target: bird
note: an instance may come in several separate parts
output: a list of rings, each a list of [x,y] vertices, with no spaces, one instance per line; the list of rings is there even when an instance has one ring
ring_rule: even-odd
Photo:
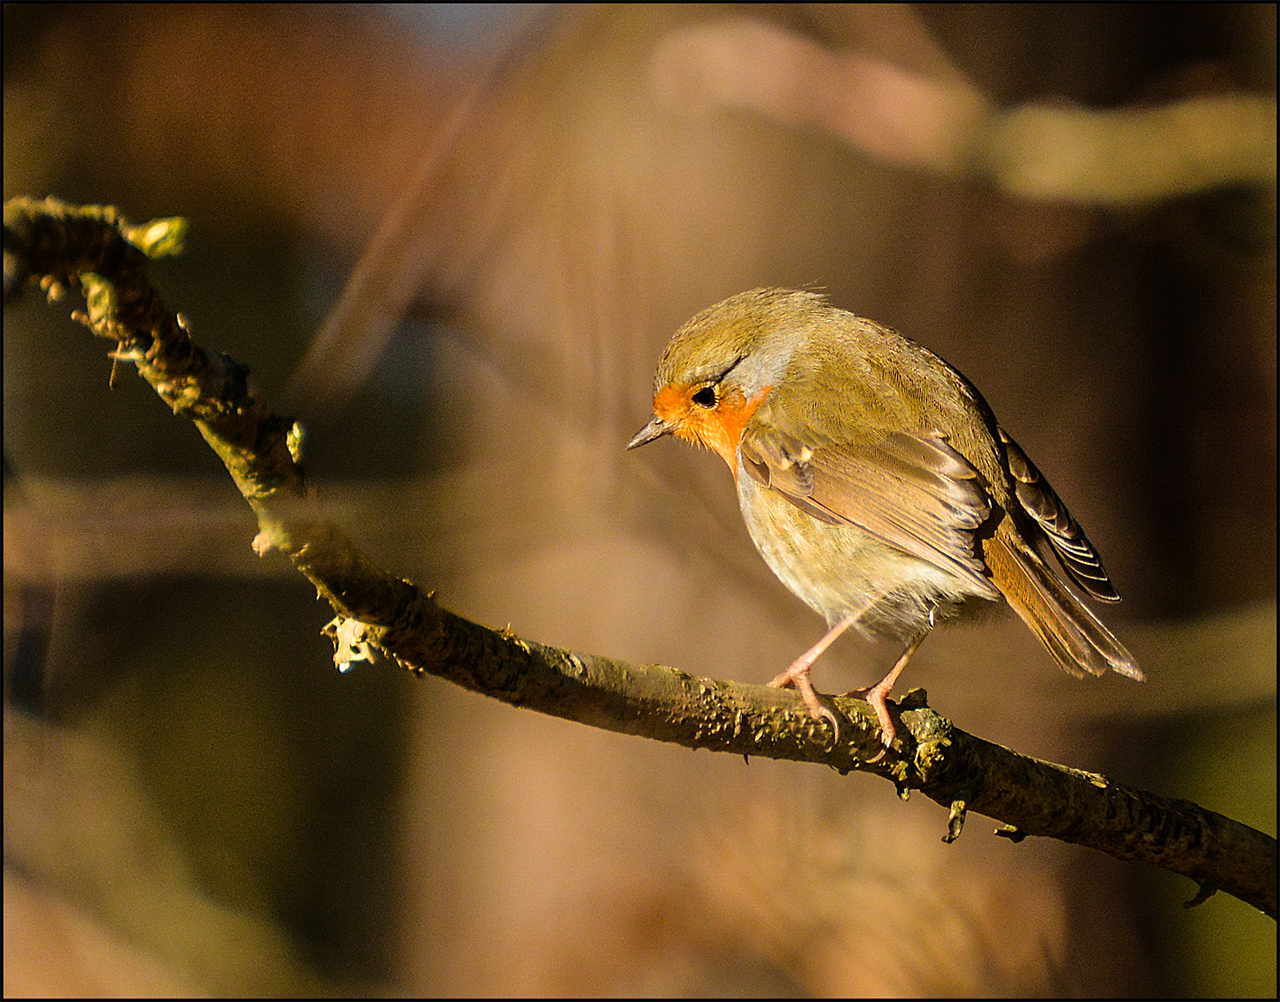
[[[767,684],[796,689],[813,718],[827,717],[840,735],[835,717],[815,690],[809,673],[815,660],[848,628],[900,641],[904,651],[879,683],[846,694],[865,699],[876,713],[885,754],[898,733],[886,705],[893,686],[922,641],[938,623],[974,616],[1002,601],[1015,611],[1063,670],[1077,678],[1112,671],[1139,681],[1145,678],[1134,657],[1069,587],[1108,604],[1121,599],[1097,552],[1050,484],[997,420],[976,387],[938,355],[894,330],[837,307],[816,291],[759,288],[733,296],[698,313],[674,334],[659,359],[654,379],[651,418],[625,446],[632,450],[668,435],[712,450],[724,459],[734,477],[741,513],[756,549],[782,584],[827,620],[827,633]]]

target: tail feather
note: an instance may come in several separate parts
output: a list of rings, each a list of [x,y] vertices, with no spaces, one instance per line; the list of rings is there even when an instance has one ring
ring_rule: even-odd
[[[998,536],[985,541],[985,558],[995,583],[1008,602],[1052,655],[1061,668],[1077,678],[1089,673],[1100,676],[1111,670],[1139,681],[1145,678],[1131,653],[1062,582],[1033,550],[1012,545]]]

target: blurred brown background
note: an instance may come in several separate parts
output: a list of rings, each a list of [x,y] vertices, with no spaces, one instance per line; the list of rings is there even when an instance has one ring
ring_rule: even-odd
[[[1275,831],[1275,6],[1125,4],[548,8],[449,4],[407,8],[18,5],[4,9],[5,192],[116,204],[134,220],[180,213],[193,223],[188,253],[155,272],[200,339],[250,365],[255,386],[307,424],[313,479],[354,538],[380,563],[434,589],[453,611],[544,641],[717,676],[764,682],[819,636],[823,624],[775,581],[751,547],[720,460],[670,443],[627,455],[621,446],[648,416],[651,370],[671,331],[703,306],[754,285],[823,286],[834,302],[916,337],[968,375],[1085,525],[1126,599],[1105,618],[1136,654],[1150,681],[1067,679],[1013,616],[931,637],[905,677],[964,729],[1026,752],[1183,798]],[[1190,996],[1275,993],[1275,923],[1225,895],[1186,913],[1190,882],[1053,842],[1006,843],[975,816],[958,844],[942,846],[946,813],[921,797],[902,804],[885,784],[801,766],[699,754],[550,720],[379,665],[338,675],[318,631],[329,615],[280,556],[252,556],[253,520],[204,443],[128,374],[109,392],[104,347],[33,294],[5,312],[5,994],[961,994]],[[835,691],[878,678],[893,651],[852,638],[825,657],[818,684]],[[313,342],[358,261],[361,285]]]

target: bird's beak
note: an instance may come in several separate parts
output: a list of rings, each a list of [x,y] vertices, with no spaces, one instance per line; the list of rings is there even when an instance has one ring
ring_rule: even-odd
[[[626,449],[630,450],[642,446],[674,432],[676,427],[656,415],[627,443]]]

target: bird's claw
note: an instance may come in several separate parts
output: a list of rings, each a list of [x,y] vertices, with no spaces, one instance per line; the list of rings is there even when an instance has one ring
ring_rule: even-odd
[[[768,686],[778,688],[793,688],[798,692],[805,704],[811,717],[816,720],[825,718],[831,723],[834,734],[832,748],[839,744],[840,729],[838,719],[831,709],[826,706],[810,681],[807,667],[803,670],[798,670],[792,667],[769,682]]]
[[[888,689],[883,688],[883,683],[875,686],[851,690],[844,695],[854,698],[865,700],[876,713],[881,732],[881,740],[884,747],[875,757],[867,760],[869,764],[878,762],[893,745],[896,738],[896,728],[888,712],[887,703]]]

